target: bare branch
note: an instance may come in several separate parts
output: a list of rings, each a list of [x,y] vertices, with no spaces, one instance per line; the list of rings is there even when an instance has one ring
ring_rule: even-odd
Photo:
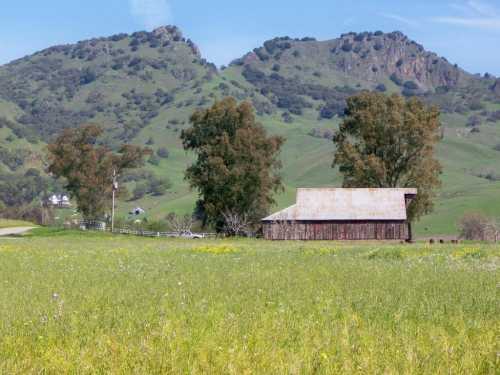
[[[235,212],[231,211],[225,211],[223,215],[225,223],[225,233],[231,236],[236,236],[241,235],[244,233],[248,235],[250,231],[250,224],[247,213],[241,215]]]
[[[192,226],[194,224],[194,220],[192,216],[188,214],[184,215],[185,216],[180,216],[175,213],[169,213],[166,218],[170,228],[176,233],[178,234],[191,232]]]

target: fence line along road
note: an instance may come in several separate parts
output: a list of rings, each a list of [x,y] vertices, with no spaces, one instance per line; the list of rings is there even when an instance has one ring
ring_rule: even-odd
[[[118,234],[131,235],[149,237],[156,237],[179,238],[216,238],[218,234],[212,233],[196,233],[182,234],[175,232],[164,232],[144,231],[140,230],[120,229],[115,229],[112,233]]]
[[[176,238],[188,238],[192,239],[205,238],[216,238],[218,234],[214,233],[193,233],[189,232],[185,233],[173,232],[166,232],[152,231],[140,230],[125,228],[115,228],[112,232],[111,228],[108,228],[104,222],[96,221],[81,221],[80,224],[80,229],[83,230],[99,231],[103,232],[107,231],[116,234],[130,235],[146,237],[153,237]]]

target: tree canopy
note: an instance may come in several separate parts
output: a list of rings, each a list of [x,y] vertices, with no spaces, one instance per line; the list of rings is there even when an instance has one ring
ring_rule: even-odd
[[[418,188],[417,198],[410,205],[408,214],[410,221],[432,211],[436,188],[440,186],[441,165],[434,157],[435,146],[439,139],[439,110],[434,107],[428,107],[418,99],[414,97],[407,100],[401,96],[396,94],[389,96],[379,93],[363,92],[347,100],[346,117],[334,137],[336,149],[333,167],[337,166],[344,177],[343,187],[407,188]]]
[[[122,145],[117,153],[104,146],[98,144],[98,138],[104,131],[97,125],[90,124],[77,128],[65,129],[48,147],[50,164],[48,170],[56,177],[63,177],[66,181],[66,188],[77,201],[79,211],[88,219],[95,219],[102,218],[106,211],[110,206],[110,198],[112,191],[113,170],[119,175],[124,169],[135,168],[143,164],[143,158],[149,151],[140,147],[129,145]]]
[[[278,172],[281,167],[281,163],[278,157],[284,139],[277,136],[268,136],[263,126],[256,122],[253,109],[249,102],[238,104],[234,98],[226,98],[215,103],[211,108],[195,111],[190,120],[192,126],[182,132],[181,137],[185,149],[194,151],[197,155],[197,160],[186,170],[186,177],[192,188],[197,189],[200,195],[200,203],[206,215],[207,220],[221,231],[224,225],[224,214],[228,212],[251,218],[256,223],[269,209],[274,202],[273,194],[282,188],[281,178]]]

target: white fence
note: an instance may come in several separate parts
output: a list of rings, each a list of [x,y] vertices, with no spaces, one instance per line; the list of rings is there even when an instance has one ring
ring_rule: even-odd
[[[126,229],[120,228],[122,229],[115,228],[113,233],[118,234],[131,235],[147,237],[154,237],[177,238],[194,238],[192,239],[201,238],[213,238],[217,237],[217,233],[196,233],[184,234],[176,232],[160,232],[140,230]]]
[[[214,233],[189,233],[167,232],[151,231],[134,229],[126,228],[115,228],[113,231],[114,234],[132,235],[136,236],[149,237],[178,238],[188,238],[192,239],[205,238],[216,238],[218,234]],[[79,227],[81,230],[100,231],[107,231],[111,232],[111,228],[106,226],[106,222],[96,221],[81,221]]]

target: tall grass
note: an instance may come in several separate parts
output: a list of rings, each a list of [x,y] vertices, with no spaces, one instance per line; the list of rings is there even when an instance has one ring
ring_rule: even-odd
[[[430,373],[495,374],[499,365],[498,337],[500,330],[499,277],[500,251],[497,247],[482,245],[443,246],[328,243],[272,243],[255,240],[196,241],[143,239],[105,236],[83,237],[72,234],[67,236],[29,238],[0,244],[0,373],[124,373],[303,374],[367,373],[411,374]]]

